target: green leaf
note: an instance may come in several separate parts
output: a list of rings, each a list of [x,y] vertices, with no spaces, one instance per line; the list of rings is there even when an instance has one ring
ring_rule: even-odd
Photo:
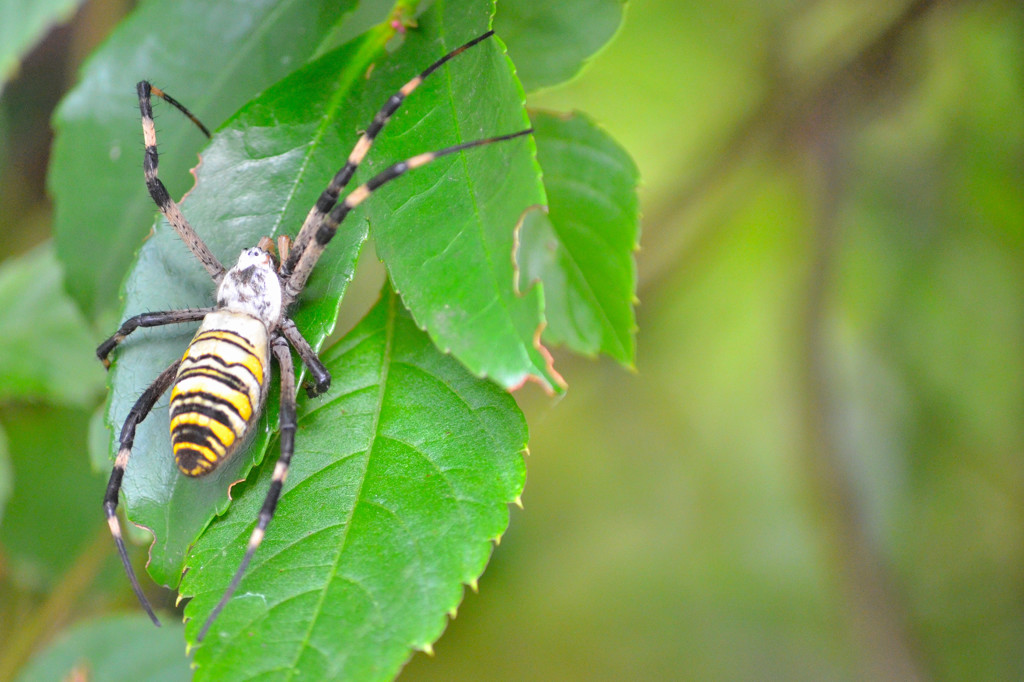
[[[544,300],[538,287],[522,293],[515,292],[514,244],[515,228],[529,207],[546,203],[530,139],[522,138],[442,158],[422,169],[399,186],[382,187],[366,209],[377,251],[416,321],[444,352],[451,352],[472,371],[511,389],[533,379],[550,391],[563,384],[538,340]],[[423,86],[431,95],[410,101],[408,115],[418,121],[417,135],[398,131],[381,138],[371,167],[381,168],[385,163],[443,147],[529,128],[523,105],[523,94],[500,43],[495,38],[462,55],[451,70],[474,73],[473,78],[439,79]],[[407,45],[421,45],[437,58],[483,28],[487,18],[467,13],[456,3],[436,3],[419,19],[422,30],[408,36]],[[392,88],[399,88],[407,75],[391,72],[386,76]],[[435,97],[458,105],[438,106]]]
[[[528,93],[567,81],[580,72],[587,60],[599,51],[614,35],[622,22],[625,6],[624,0],[565,0],[557,2],[537,2],[533,0],[501,0],[493,25],[508,45],[510,54],[516,65],[517,73]]]
[[[564,343],[577,352],[593,356],[602,351],[625,365],[632,365],[635,347],[636,266],[634,256],[639,237],[639,212],[637,194],[638,171],[628,153],[584,115],[578,113],[567,117],[538,112],[532,117],[549,203],[549,213],[529,213],[522,229],[519,257],[524,281],[538,279],[544,283],[547,324],[543,338],[554,344]]]
[[[0,5],[0,94],[5,84],[16,74],[22,58],[54,25],[68,19],[77,7],[81,4],[81,0],[34,0],[30,2],[11,0],[1,0]]]
[[[526,424],[513,399],[494,384],[474,377],[452,357],[442,354],[414,324],[395,295],[388,292],[357,327],[325,354],[324,362],[336,379],[328,395],[301,403],[296,452],[274,520],[236,594],[195,653],[198,679],[256,679],[287,671],[307,679],[391,679],[414,649],[427,649],[445,627],[446,614],[453,614],[463,595],[463,585],[474,583],[508,522],[508,504],[519,497],[525,477]],[[268,458],[256,479],[195,545],[180,591],[194,597],[186,607],[186,635],[192,640],[238,566],[268,486],[275,463]]]
[[[58,256],[65,265],[68,291],[91,319],[103,313],[108,323],[118,306],[117,295],[132,260],[151,223],[156,209],[146,190],[142,173],[141,127],[135,90],[135,83],[145,77],[180,100],[212,129],[257,93],[303,64],[356,0],[306,2],[302,0],[253,0],[242,5],[224,0],[150,0],[141,4],[84,66],[77,86],[64,98],[54,118],[56,136],[47,187],[55,202],[55,231]],[[171,113],[159,122],[160,172],[173,197],[179,197],[192,182],[187,173],[205,139],[192,125],[180,125]]]
[[[198,172],[198,184],[183,204],[185,214],[216,255],[230,265],[242,248],[255,244],[261,236],[294,232],[377,109],[399,86],[443,53],[442,32],[457,44],[485,31],[490,4],[480,1],[455,5],[451,12],[471,25],[443,23],[428,13],[395,54],[374,61],[393,29],[385,27],[322,57],[259,96],[216,134]],[[261,459],[277,420],[277,394],[273,392],[251,446],[204,479],[188,479],[178,474],[170,456],[166,398],[140,426],[123,486],[129,520],[152,529],[156,535],[149,571],[159,583],[176,585],[186,552],[211,519],[228,505],[228,485],[242,478]],[[213,291],[209,278],[170,228],[161,220],[139,254],[139,259],[126,284],[126,317],[134,312],[211,305]],[[383,159],[376,167],[395,160],[384,142],[394,137],[413,139],[419,152],[437,147],[434,130],[421,120],[435,110],[489,110],[506,105],[484,98],[454,99],[447,81],[491,80],[469,56],[498,48],[489,40],[466,53],[417,90],[382,135],[371,155]],[[311,278],[293,318],[316,349],[331,330],[360,246],[366,235],[366,221],[358,211],[343,224]],[[108,420],[117,430],[141,391],[186,348],[195,324],[139,331],[117,350]],[[470,221],[460,211],[474,211],[457,198],[465,193],[464,183],[440,182],[456,199],[434,191],[431,196],[436,203],[420,211],[441,211],[455,223]],[[384,200],[415,204],[422,189],[415,181],[429,166],[398,179]],[[505,154],[489,159],[504,168]],[[508,144],[504,154],[522,153]],[[531,200],[520,197],[520,213]],[[512,235],[514,220],[503,227]],[[503,58],[495,66],[508,71]],[[362,177],[375,171],[371,162]],[[372,208],[377,202],[376,195],[366,203]],[[373,78],[364,79],[371,63]]]
[[[83,406],[91,403],[103,388],[103,370],[95,355],[93,338],[82,316],[63,290],[61,269],[54,256],[52,243],[48,242],[24,255],[5,261],[0,267],[0,348],[0,400],[44,400],[54,403]]]
[[[91,682],[119,682],[125,680],[144,682],[161,682],[186,681],[192,678],[187,659],[183,656],[181,647],[182,625],[168,622],[160,629],[154,628],[146,615],[136,615],[107,617],[80,623],[35,656],[16,678],[17,682],[51,682],[55,680],[87,680]]]

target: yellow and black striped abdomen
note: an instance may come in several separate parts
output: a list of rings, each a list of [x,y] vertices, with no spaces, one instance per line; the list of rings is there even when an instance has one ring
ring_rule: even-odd
[[[224,459],[230,456],[245,441],[250,427],[260,414],[269,376],[269,348],[267,327],[259,320],[245,314],[226,311],[216,311],[206,316],[184,355],[171,393],[170,404],[170,431],[175,460],[180,471],[188,476],[201,476],[211,471]]]

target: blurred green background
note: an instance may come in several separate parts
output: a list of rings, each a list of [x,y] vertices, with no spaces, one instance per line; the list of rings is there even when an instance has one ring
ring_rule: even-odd
[[[637,372],[624,371],[613,362],[555,355],[571,390],[558,401],[526,388],[520,396],[532,430],[527,492],[475,595],[471,592],[432,656],[416,654],[402,679],[694,679],[699,680],[1024,679],[1024,6],[1016,2],[887,2],[852,0],[781,2],[634,0],[616,38],[573,83],[531,98],[532,107],[587,111],[633,154],[643,175]],[[0,99],[0,228],[5,244],[0,274],[0,426],[0,467],[12,468],[14,486],[0,520],[0,678],[74,622],[135,607],[99,510],[106,473],[92,473],[87,457],[89,425],[103,399],[103,374],[88,356],[105,331],[75,317],[57,282],[38,277],[49,251],[12,261],[48,238],[51,209],[44,192],[52,110],[87,54],[131,7],[128,2],[93,0],[35,47]],[[59,354],[47,386],[34,386],[18,372],[27,357],[51,358]],[[19,311],[42,306],[55,311],[46,333],[23,327]]]

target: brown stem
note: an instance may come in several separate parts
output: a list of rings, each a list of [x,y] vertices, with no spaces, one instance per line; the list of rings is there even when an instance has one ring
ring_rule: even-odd
[[[799,374],[802,417],[806,439],[804,469],[828,563],[843,599],[850,634],[859,654],[860,673],[864,679],[906,682],[928,679],[908,628],[909,619],[882,552],[869,533],[861,497],[843,455],[842,441],[835,417],[843,408],[832,381],[833,356],[826,331],[840,227],[838,215],[843,189],[844,136],[849,132],[843,120],[849,90],[843,89],[823,98],[817,108],[808,116],[804,130],[804,149],[808,162],[808,194],[818,199],[817,218],[811,232],[813,250],[806,284],[800,331],[802,361]]]
[[[870,39],[846,61],[811,79],[795,80],[782,75],[767,96],[735,130],[709,165],[688,185],[662,205],[649,208],[645,222],[658,225],[682,224],[702,206],[708,204],[713,192],[726,185],[739,167],[758,153],[782,150],[792,143],[796,131],[808,131],[811,139],[804,139],[813,174],[819,181],[819,218],[812,236],[814,243],[800,328],[802,417],[807,439],[805,448],[808,489],[815,505],[828,562],[845,606],[849,629],[862,666],[861,677],[874,680],[924,680],[928,675],[907,627],[909,620],[882,555],[868,532],[858,492],[843,460],[833,414],[840,406],[830,379],[829,348],[823,334],[839,230],[837,211],[842,181],[838,150],[834,146],[846,130],[835,121],[839,112],[856,110],[867,90],[859,88],[878,74],[885,75],[887,61],[907,34],[939,0],[908,0],[889,24]],[[669,273],[677,270],[701,240],[708,237],[707,231],[664,230],[655,234],[661,243],[645,243],[640,289],[654,288]]]

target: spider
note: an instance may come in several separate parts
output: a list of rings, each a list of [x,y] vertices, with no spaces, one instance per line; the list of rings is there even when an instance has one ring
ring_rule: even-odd
[[[294,348],[313,378],[306,391],[312,398],[329,390],[331,375],[288,315],[325,248],[348,213],[382,185],[441,156],[531,134],[532,129],[481,139],[418,155],[392,165],[338,200],[380,131],[404,101],[435,69],[494,34],[489,30],[438,59],[387,99],[308,214],[293,243],[287,236],[278,237],[276,255],[273,241],[264,236],[256,246],[242,251],[235,265],[227,270],[194,231],[158,177],[158,157],[151,99],[155,95],[182,112],[209,138],[210,132],[184,105],[144,80],[137,87],[145,145],[144,173],[149,195],[216,284],[216,303],[213,307],[145,313],[128,318],[97,350],[97,357],[109,368],[109,354],[135,329],[201,320],[201,324],[183,356],[166,368],[135,402],[121,428],[118,451],[103,501],[107,521],[135,595],[156,626],[161,625],[141,588],[128,557],[116,511],[124,473],[130,458],[137,425],[149,414],[159,397],[170,389],[170,435],[175,462],[181,473],[192,478],[206,475],[242,447],[260,415],[269,390],[271,354],[280,367],[279,457],[266,496],[242,560],[227,588],[201,628],[196,641],[202,640],[237,588],[272,519],[293,456],[296,425],[295,373],[290,346]]]

